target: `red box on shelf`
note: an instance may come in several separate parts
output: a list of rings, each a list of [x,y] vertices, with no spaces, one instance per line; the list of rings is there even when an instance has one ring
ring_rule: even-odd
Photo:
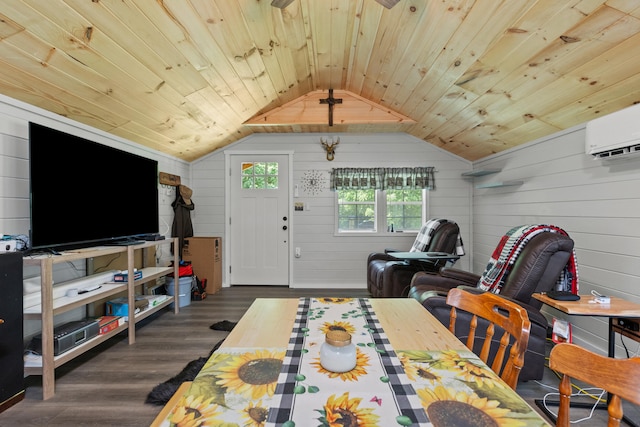
[[[124,324],[124,318],[120,316],[102,316],[97,319],[99,322],[99,334],[105,334],[115,329],[120,325]]]

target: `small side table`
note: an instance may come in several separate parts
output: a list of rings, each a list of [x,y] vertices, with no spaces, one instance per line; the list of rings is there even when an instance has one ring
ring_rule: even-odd
[[[445,265],[449,262],[453,262],[459,259],[461,256],[443,252],[390,252],[386,254],[406,263],[417,263],[418,265],[422,262],[427,262],[437,267]]]
[[[551,307],[570,315],[575,315],[601,317],[607,317],[609,326],[608,329],[608,357],[615,357],[615,333],[620,331],[619,318],[636,318],[640,317],[640,304],[628,301],[621,298],[611,297],[610,303],[605,304],[590,302],[594,298],[590,295],[582,295],[580,300],[576,301],[562,301],[553,299],[543,293],[534,293],[532,297]],[[541,400],[535,400],[536,405],[542,409],[551,419],[555,418],[544,407]],[[623,419],[629,426],[640,427],[640,426],[625,417]],[[606,409],[606,407],[599,407],[596,409]]]

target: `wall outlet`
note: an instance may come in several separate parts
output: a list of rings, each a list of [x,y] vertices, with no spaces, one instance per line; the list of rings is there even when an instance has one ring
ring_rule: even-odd
[[[301,256],[301,249],[300,247],[296,247],[295,250],[295,256],[296,258],[300,258]]]
[[[617,321],[618,325],[626,329],[637,332],[640,331],[640,324],[637,319],[618,318]]]

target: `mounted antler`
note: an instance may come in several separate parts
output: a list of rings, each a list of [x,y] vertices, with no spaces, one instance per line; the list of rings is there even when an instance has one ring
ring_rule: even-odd
[[[335,154],[335,147],[340,143],[340,139],[338,136],[336,142],[331,142],[333,143],[329,144],[324,140],[320,138],[321,143],[325,150],[327,154],[326,157],[328,161],[330,161],[334,160]]]

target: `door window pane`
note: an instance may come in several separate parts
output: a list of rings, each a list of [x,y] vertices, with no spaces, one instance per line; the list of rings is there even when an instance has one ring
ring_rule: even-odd
[[[278,162],[243,162],[241,167],[242,171],[241,180],[242,189],[278,189]]]

